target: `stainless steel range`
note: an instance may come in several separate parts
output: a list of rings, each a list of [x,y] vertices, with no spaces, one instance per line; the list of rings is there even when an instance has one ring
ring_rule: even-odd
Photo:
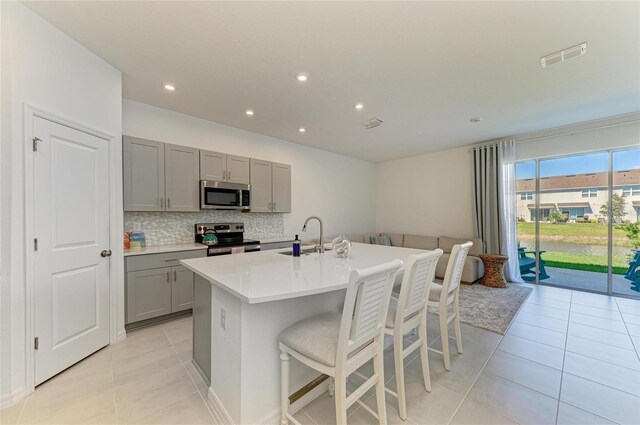
[[[212,256],[232,254],[245,252],[260,251],[260,241],[244,239],[244,223],[197,223],[195,226],[195,242],[208,245],[207,255]]]

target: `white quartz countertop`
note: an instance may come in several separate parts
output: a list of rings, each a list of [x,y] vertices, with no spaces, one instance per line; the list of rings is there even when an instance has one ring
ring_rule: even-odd
[[[261,244],[274,243],[290,241],[292,241],[296,238],[293,236],[278,236],[280,237],[275,237],[263,238],[259,237],[253,238],[251,239],[256,239],[260,241]]]
[[[338,290],[346,288],[351,270],[364,268],[399,259],[405,262],[409,255],[424,252],[424,250],[354,243],[350,259],[337,258],[333,251],[327,251],[323,254],[315,253],[298,257],[280,254],[288,249],[254,252],[240,254],[181,260],[182,264],[210,282],[224,289],[244,302],[251,304],[282,300]]]
[[[124,256],[130,256],[150,254],[155,254],[162,253],[183,251],[198,250],[206,250],[208,246],[198,243],[193,243],[171,244],[166,245],[148,246],[143,248],[135,249],[124,249]]]

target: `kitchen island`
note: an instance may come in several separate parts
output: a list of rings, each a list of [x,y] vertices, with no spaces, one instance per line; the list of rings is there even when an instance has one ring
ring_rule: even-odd
[[[284,329],[302,319],[323,312],[341,310],[351,270],[364,268],[398,259],[405,261],[409,255],[425,251],[414,249],[354,243],[350,259],[337,258],[334,252],[316,253],[295,257],[283,254],[286,250],[256,252],[234,255],[189,259],[180,262],[195,273],[194,306],[193,363],[209,384],[208,398],[223,423],[247,424],[280,422],[280,370],[278,335]],[[290,375],[290,388],[295,392],[318,377],[318,373],[292,359]],[[292,406],[292,410],[310,401],[325,387],[317,387],[315,391],[302,398]]]

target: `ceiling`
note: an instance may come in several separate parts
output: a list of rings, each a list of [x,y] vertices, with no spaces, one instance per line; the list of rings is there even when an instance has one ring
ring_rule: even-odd
[[[379,162],[501,137],[606,117],[640,110],[640,2],[230,2],[126,2],[25,2],[28,7],[123,72],[123,95],[127,98],[274,137],[375,162]],[[586,41],[587,55],[542,69],[540,57]],[[366,130],[361,123],[377,116],[384,121],[380,127]],[[296,80],[297,73],[308,73],[308,81],[301,83]],[[177,86],[171,94],[162,88],[167,82]],[[484,117],[480,123],[470,123],[471,117]],[[244,114],[247,108],[256,111],[252,118]],[[365,104],[361,111],[354,108],[356,101]]]

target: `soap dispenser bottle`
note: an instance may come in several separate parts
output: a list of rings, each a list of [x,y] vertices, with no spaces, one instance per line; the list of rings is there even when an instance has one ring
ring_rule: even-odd
[[[298,238],[298,236],[296,233],[295,238],[295,239],[293,243],[292,252],[294,257],[300,257],[300,254],[301,242]]]

